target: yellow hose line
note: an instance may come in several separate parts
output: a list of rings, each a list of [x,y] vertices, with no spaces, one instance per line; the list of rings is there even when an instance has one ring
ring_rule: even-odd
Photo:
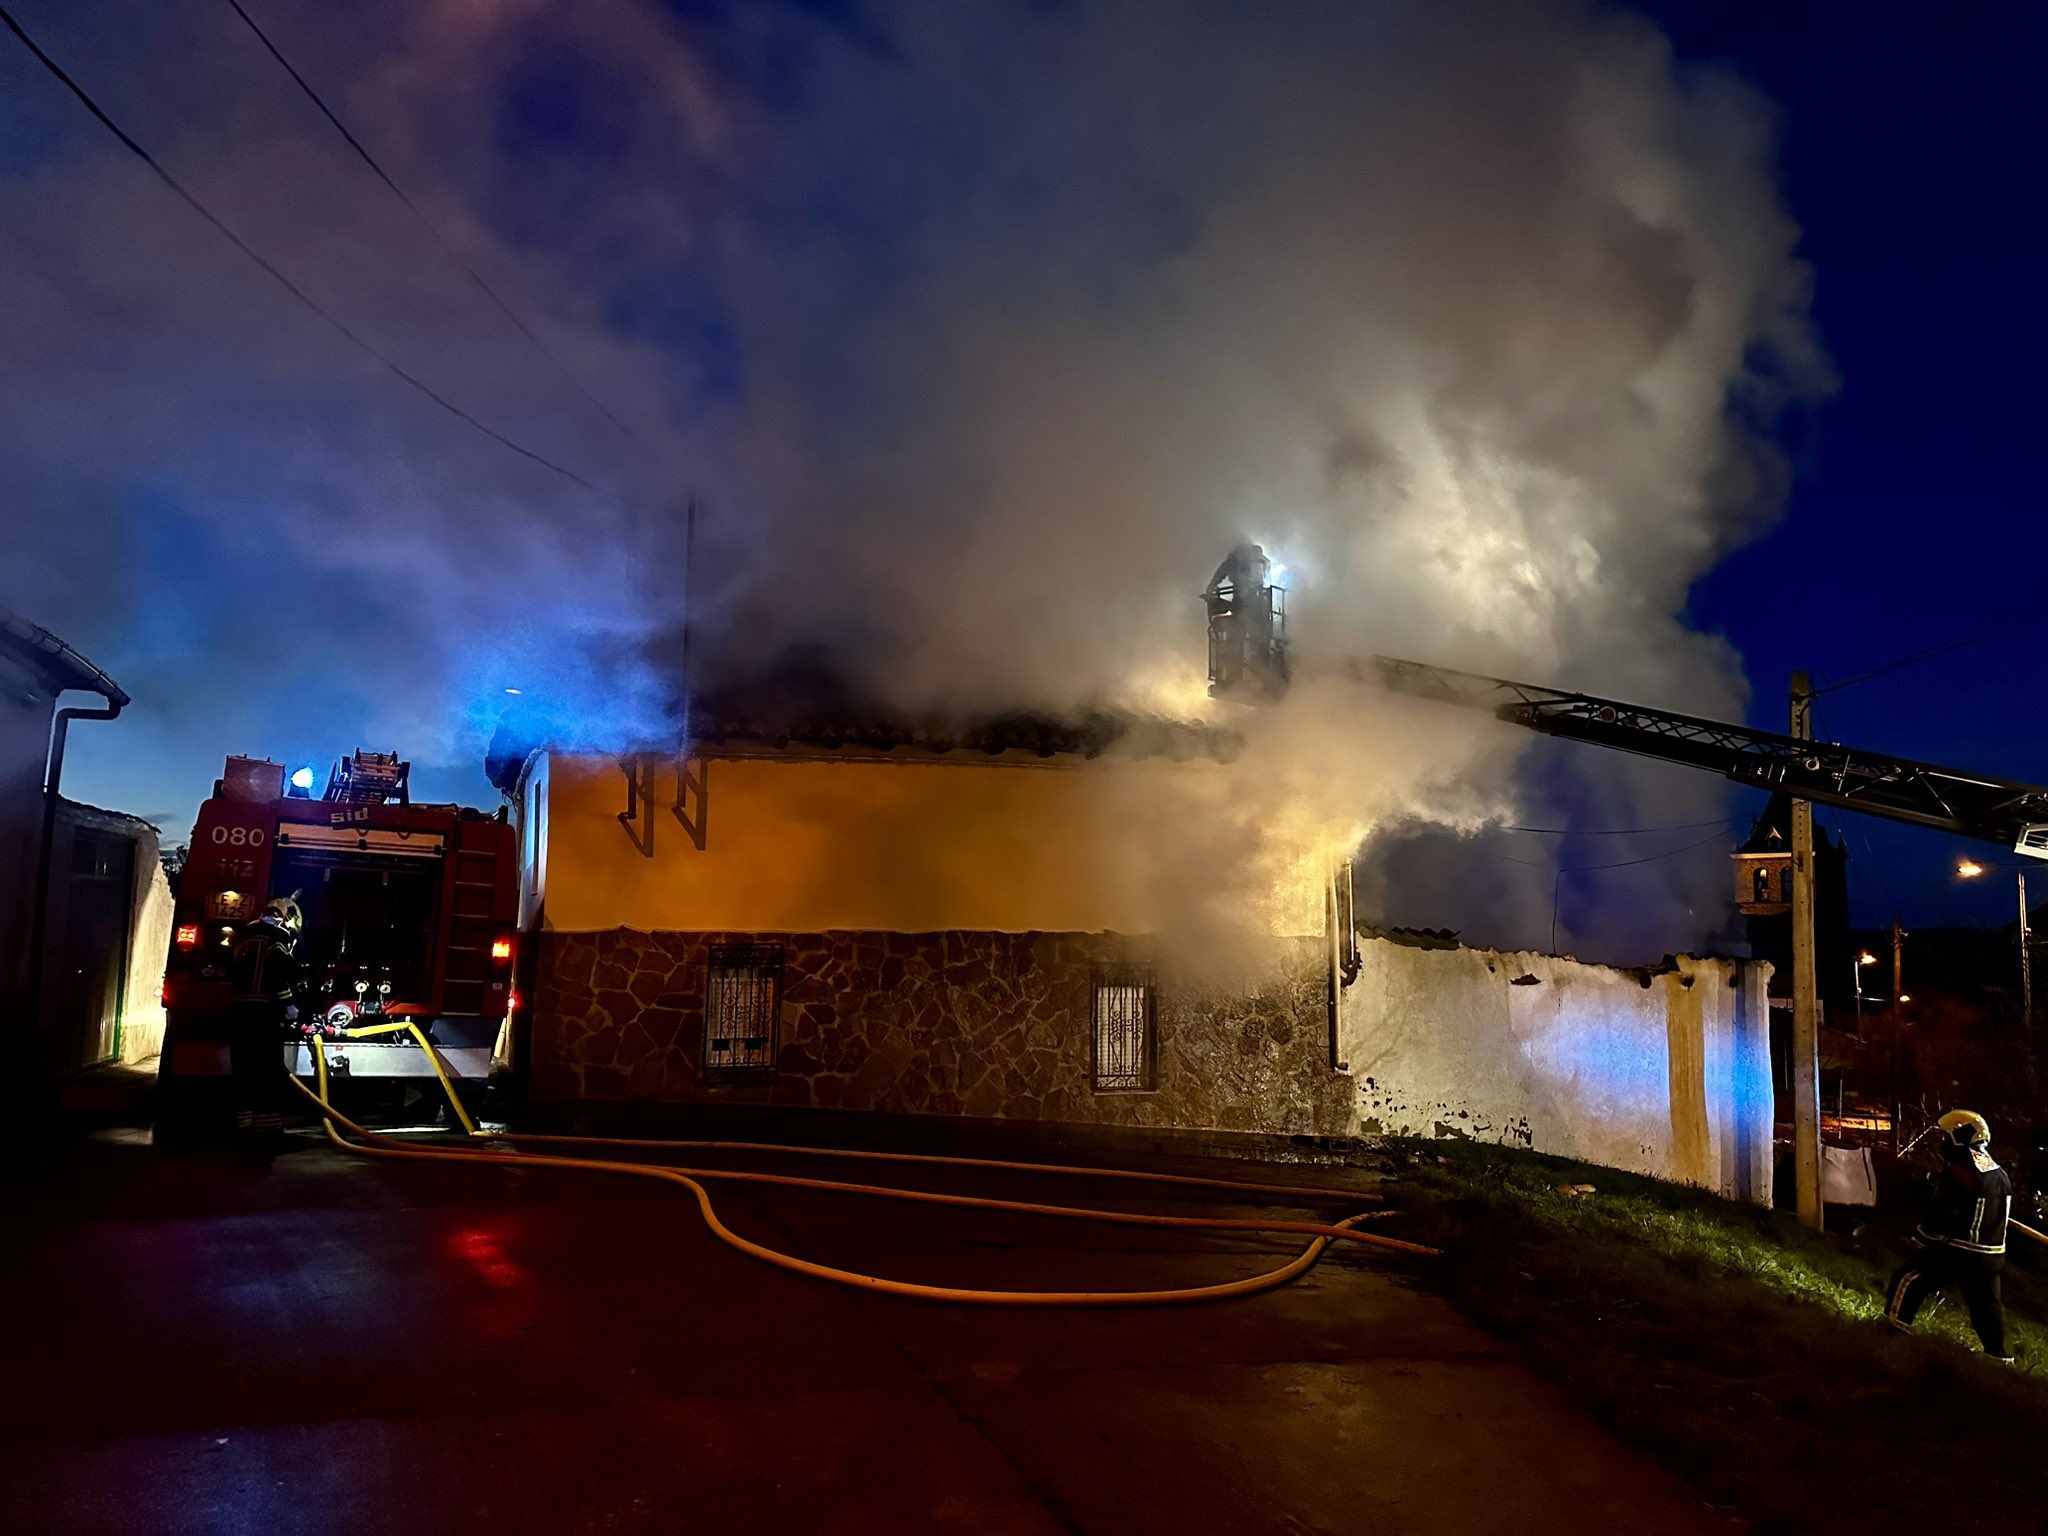
[[[1013,1213],[1138,1225],[1292,1233],[1435,1257],[1439,1250],[1330,1223],[1250,1218],[1183,1217],[1017,1201],[743,1170],[670,1167],[666,1170],[694,1179],[761,1184],[866,1196],[910,1202],[986,1209]],[[466,1145],[420,1149],[362,1126],[328,1106],[327,1115],[366,1141],[455,1157],[475,1155]],[[514,1154],[522,1167],[549,1166],[550,1155]],[[1353,1216],[1352,1222],[1381,1219],[1393,1213],[1378,1211]],[[620,1163],[637,1170],[655,1165]]]
[[[464,1159],[515,1168],[560,1167],[651,1178],[681,1185],[692,1193],[709,1231],[728,1246],[775,1267],[868,1292],[968,1304],[1041,1307],[1152,1305],[1218,1300],[1257,1293],[1292,1280],[1314,1265],[1332,1240],[1365,1241],[1425,1254],[1436,1251],[1350,1230],[1362,1217],[1346,1218],[1315,1236],[1301,1254],[1284,1266],[1245,1279],[1208,1286],[1144,1291],[1068,1292],[1006,1291],[934,1286],[885,1278],[823,1265],[760,1245],[731,1230],[719,1219],[700,1177],[736,1177],[729,1172],[684,1170],[639,1163],[540,1154],[491,1152],[468,1148],[429,1149],[402,1145],[359,1126],[325,1102],[325,1060],[316,1053],[322,1092],[317,1094],[293,1077],[292,1084],[316,1104],[331,1140],[338,1146],[365,1156],[418,1160]],[[1017,1204],[870,1186],[840,1186],[829,1181],[804,1181],[781,1175],[741,1174],[739,1180],[851,1189],[887,1197],[1005,1209],[1033,1209],[1036,1213],[1133,1224],[1206,1227],[1222,1219],[1150,1216],[1143,1213],[1090,1211],[1065,1207],[1021,1207]],[[352,1142],[339,1134],[338,1123],[360,1139]]]
[[[476,1136],[478,1131],[455,1089],[437,1050],[418,1026],[408,1021],[407,1028],[427,1056],[454,1111],[469,1136]]]
[[[2048,1244],[2048,1235],[2030,1226],[2009,1217],[2008,1224],[2026,1236],[2040,1243]]]
[[[1128,1224],[1224,1230],[1294,1233],[1410,1253],[1435,1255],[1438,1250],[1329,1223],[1272,1219],[1182,1217],[1030,1202],[742,1170],[669,1167],[673,1171],[694,1179],[770,1185],[882,1198],[908,1202],[976,1208],[1022,1214]],[[1382,1219],[1393,1213],[1377,1211],[1354,1216],[1353,1221]],[[395,1144],[395,1140],[360,1127],[353,1127],[371,1139]],[[546,1166],[546,1155],[524,1157],[524,1166]],[[467,1154],[463,1147],[432,1148],[458,1157]],[[631,1167],[663,1166],[632,1163]]]
[[[408,1032],[427,1056],[444,1093],[468,1135],[475,1136],[480,1134],[455,1089],[437,1050],[416,1023],[409,1019],[391,1023],[345,1030],[348,1038],[366,1038],[403,1031]],[[319,1041],[315,1038],[313,1055],[319,1057]],[[324,1061],[322,1068],[323,1089],[321,1097],[324,1101]]]
[[[560,1136],[517,1132],[488,1132],[486,1137],[518,1143],[629,1147],[664,1150],[719,1150],[991,1169],[1009,1172],[1043,1173],[1250,1193],[1265,1197],[1294,1196],[1317,1200],[1378,1201],[1384,1198],[1375,1193],[1311,1186],[1213,1178],[1127,1169],[870,1150],[724,1140],[680,1140]]]
[[[433,1045],[410,1020],[347,1031],[351,1037],[366,1037],[408,1029],[428,1055],[452,1107],[470,1136],[514,1142],[556,1145],[632,1147],[661,1150],[717,1150],[936,1165],[1075,1176],[1251,1193],[1268,1198],[1291,1195],[1320,1201],[1335,1199],[1377,1201],[1383,1198],[1375,1193],[1310,1186],[1075,1165],[743,1141],[571,1136],[516,1132],[480,1132],[467,1114]]]

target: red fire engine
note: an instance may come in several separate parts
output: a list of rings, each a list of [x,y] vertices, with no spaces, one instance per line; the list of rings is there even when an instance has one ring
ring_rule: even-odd
[[[358,752],[337,762],[317,798],[310,768],[291,775],[271,761],[230,756],[211,796],[200,808],[179,886],[164,991],[167,1025],[160,1075],[164,1108],[172,1118],[225,1103],[230,1077],[227,1024],[233,993],[229,963],[234,936],[276,897],[295,897],[305,918],[294,956],[299,982],[295,1021],[280,1028],[280,1047],[294,1072],[311,1074],[310,1049],[323,1049],[337,1079],[423,1079],[432,1088],[432,1064],[405,1030],[349,1041],[346,1030],[406,1019],[423,1027],[451,1071],[472,1080],[487,1077],[499,1030],[512,1009],[518,874],[513,830],[504,817],[450,804],[414,804],[408,791],[409,766],[392,754]]]

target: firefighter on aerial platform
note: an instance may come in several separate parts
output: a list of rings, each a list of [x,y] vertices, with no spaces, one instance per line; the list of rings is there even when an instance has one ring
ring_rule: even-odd
[[[261,916],[236,934],[231,951],[230,974],[234,991],[229,1042],[235,1093],[236,1130],[274,1136],[281,1129],[286,1090],[282,1044],[286,1027],[295,1021],[301,967],[295,953],[304,917],[295,896],[269,900]]]
[[[1936,1127],[1942,1162],[1928,1205],[1911,1240],[1918,1251],[1891,1278],[1884,1319],[1893,1327],[1906,1332],[1926,1299],[1952,1289],[1961,1292],[1974,1328],[1987,1354],[2010,1364],[2012,1358],[2006,1340],[2001,1285],[2011,1201],[2011,1180],[1989,1154],[1990,1128],[1983,1117],[1968,1110],[1952,1110],[1941,1116]]]

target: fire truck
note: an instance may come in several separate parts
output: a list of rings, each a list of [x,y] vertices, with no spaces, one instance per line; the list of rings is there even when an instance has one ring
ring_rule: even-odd
[[[179,885],[164,987],[167,1027],[160,1068],[160,1124],[210,1121],[232,1104],[228,1022],[233,998],[230,959],[235,936],[277,897],[294,897],[305,919],[294,955],[297,997],[280,1022],[279,1048],[289,1068],[303,1077],[313,1073],[312,1050],[324,1051],[338,1091],[400,1103],[436,1088],[433,1064],[405,1028],[351,1040],[351,1031],[407,1020],[421,1028],[453,1075],[479,1083],[488,1076],[499,1032],[513,1008],[518,874],[514,833],[503,813],[411,801],[408,765],[393,754],[358,751],[337,761],[316,796],[313,769],[292,773],[270,760],[231,756],[197,818]]]

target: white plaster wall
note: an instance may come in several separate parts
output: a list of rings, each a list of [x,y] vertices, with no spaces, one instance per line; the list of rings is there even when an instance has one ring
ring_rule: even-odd
[[[1754,962],[1679,957],[1676,971],[1648,976],[1541,954],[1413,947],[1385,939],[1360,938],[1361,970],[1339,998],[1338,1057],[1356,1082],[1358,1127],[1390,1134],[1475,1137],[1709,1187],[1738,1198],[1769,1200],[1770,1080],[1762,980],[1768,969]]]
[[[166,1023],[161,994],[174,919],[174,902],[158,851],[158,840],[152,834],[137,842],[131,940],[120,1031],[120,1060],[130,1064],[148,1061],[160,1052]]]

